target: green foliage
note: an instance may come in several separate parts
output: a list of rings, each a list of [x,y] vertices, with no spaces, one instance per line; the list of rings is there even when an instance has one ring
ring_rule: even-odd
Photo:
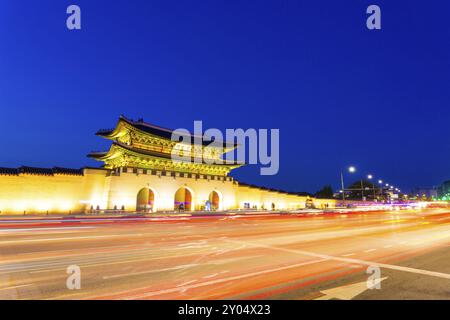
[[[333,198],[333,190],[331,186],[332,185],[326,185],[320,190],[316,192],[314,196],[317,198]]]
[[[346,192],[348,199],[356,200],[360,200],[364,194],[365,199],[373,199],[375,193],[375,197],[380,193],[380,189],[378,186],[367,180],[357,180],[348,187],[346,187]]]

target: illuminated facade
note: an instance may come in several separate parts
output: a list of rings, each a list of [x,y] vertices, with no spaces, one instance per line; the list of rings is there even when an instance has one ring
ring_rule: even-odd
[[[55,168],[49,169],[22,167],[16,169],[0,168],[0,214],[53,213],[81,213],[98,212],[105,213],[118,211],[135,212],[154,212],[180,210],[191,211],[205,210],[264,209],[270,210],[299,209],[312,204],[317,207],[334,207],[334,200],[312,199],[305,194],[291,193],[239,183],[229,176],[230,171],[241,166],[241,163],[215,163],[207,160],[216,160],[221,158],[224,152],[232,151],[237,145],[224,143],[221,148],[210,146],[206,143],[199,145],[192,143],[178,143],[171,140],[172,131],[140,121],[133,121],[121,116],[115,128],[108,130],[100,130],[97,135],[112,140],[111,148],[105,152],[92,152],[89,156],[104,163],[103,168],[91,168],[75,169]],[[188,157],[191,161],[173,161],[171,157],[174,150],[180,155]]]

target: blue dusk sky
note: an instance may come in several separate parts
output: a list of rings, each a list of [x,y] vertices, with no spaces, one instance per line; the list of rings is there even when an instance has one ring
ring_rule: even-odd
[[[120,114],[170,128],[185,128],[193,130],[193,120],[202,120],[205,128],[280,128],[280,172],[274,176],[260,176],[258,165],[237,169],[232,175],[240,181],[293,191],[315,191],[328,183],[338,189],[340,169],[354,164],[359,171],[347,180],[369,173],[403,189],[436,185],[450,178],[450,40],[450,1],[363,1],[286,0],[268,1],[195,1],[11,0],[1,0],[0,5],[0,96],[2,141],[0,166],[78,167],[102,165],[86,156],[91,150],[107,150],[110,142],[94,135],[98,129],[114,127]],[[382,30],[371,31],[366,28],[366,7],[371,4],[380,5],[382,14]],[[80,5],[82,30],[71,31],[66,28],[66,8],[71,4]]]

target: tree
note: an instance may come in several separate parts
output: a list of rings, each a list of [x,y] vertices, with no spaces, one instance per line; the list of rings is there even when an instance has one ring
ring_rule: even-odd
[[[316,192],[314,196],[317,198],[333,198],[333,191],[331,185],[326,185],[320,190]]]
[[[380,193],[380,187],[376,186],[371,182],[367,180],[358,180],[346,188],[348,198],[354,200],[361,200],[362,198],[362,191],[364,196],[367,199],[373,199],[377,197]]]

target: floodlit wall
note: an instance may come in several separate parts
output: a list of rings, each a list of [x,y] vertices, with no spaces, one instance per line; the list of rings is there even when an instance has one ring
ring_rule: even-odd
[[[272,210],[293,209],[298,209],[305,208],[307,197],[294,195],[266,190],[247,186],[243,185],[238,187],[237,192],[237,200],[239,208],[243,208],[247,207],[251,208]]]
[[[77,213],[85,211],[86,204],[92,198],[96,198],[104,193],[104,188],[106,171],[95,169],[84,169],[84,175],[57,174],[53,175],[31,174],[7,175],[0,175],[0,214],[18,214],[37,213],[41,214],[52,213]]]
[[[331,208],[335,208],[337,204],[337,201],[334,199],[319,199],[313,198],[313,203],[315,208],[322,209]]]
[[[85,168],[82,175],[57,174],[53,175],[31,174],[7,175],[0,175],[0,214],[12,214],[81,213],[99,209],[103,212],[114,209],[132,212],[136,210],[138,192],[143,188],[148,188],[154,192],[154,198],[153,211],[174,211],[175,194],[179,188],[183,187],[189,190],[192,196],[191,210],[203,210],[212,191],[216,191],[219,196],[219,210],[226,210],[252,208],[271,210],[291,210],[305,208],[307,201],[312,202],[316,208],[330,208],[335,207],[335,200],[310,198],[306,197],[241,185],[230,178],[223,178],[202,176],[198,179],[185,177],[178,173],[174,176],[165,176],[161,174],[146,174],[140,169],[135,172],[123,172],[111,174],[106,170]]]

